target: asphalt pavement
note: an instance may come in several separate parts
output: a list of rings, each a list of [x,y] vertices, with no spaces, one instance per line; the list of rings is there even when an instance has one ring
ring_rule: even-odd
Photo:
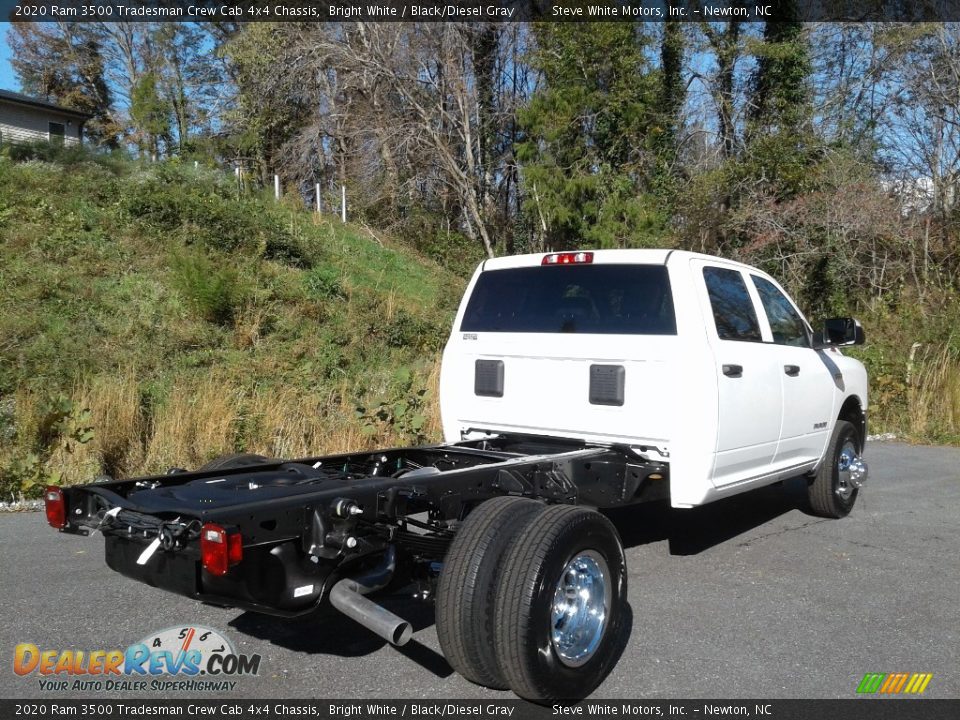
[[[933,673],[925,697],[960,698],[960,450],[871,442],[866,453],[872,475],[852,514],[841,521],[819,519],[804,513],[800,483],[790,482],[688,511],[657,504],[611,513],[627,548],[632,629],[620,662],[595,694],[596,698],[850,698],[866,672]],[[103,539],[58,534],[46,525],[43,513],[0,513],[0,698],[53,697],[39,688],[38,675],[18,676],[11,669],[15,645],[30,641],[42,649],[120,650],[155,631],[174,626],[201,625],[221,630],[241,653],[262,655],[259,676],[239,678],[230,698],[513,698],[512,694],[477,687],[453,673],[441,654],[434,627],[432,606],[407,594],[383,600],[385,605],[414,623],[415,637],[404,649],[393,648],[342,616],[287,621],[208,606],[137,583],[111,572],[103,562]],[[56,697],[177,697],[177,692],[57,692]]]

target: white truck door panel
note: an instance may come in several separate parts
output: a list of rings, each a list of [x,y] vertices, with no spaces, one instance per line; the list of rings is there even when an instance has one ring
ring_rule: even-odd
[[[772,345],[770,351],[776,354],[780,365],[783,402],[780,442],[773,463],[780,468],[817,460],[821,455],[831,429],[834,410],[835,383],[832,370],[821,353],[812,349],[810,333],[802,315],[783,290],[769,279],[750,272],[750,278],[760,301],[761,319],[768,324]]]
[[[779,442],[782,413],[782,387],[776,361],[764,344],[753,296],[741,271],[735,267],[726,267],[693,260],[694,282],[700,285],[705,317],[713,319],[713,327],[708,327],[707,335],[714,354],[718,386],[718,429],[712,481],[718,487],[742,482],[769,472]]]
[[[808,348],[783,347],[785,369],[782,379],[784,404],[781,437],[774,464],[792,465],[817,460],[821,455],[833,426],[832,420],[836,412],[833,407],[835,388],[832,372],[823,361],[818,352]]]

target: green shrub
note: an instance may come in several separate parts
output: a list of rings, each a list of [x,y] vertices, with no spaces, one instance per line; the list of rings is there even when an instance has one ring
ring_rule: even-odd
[[[346,294],[341,282],[340,274],[335,268],[324,265],[319,265],[304,274],[303,278],[304,284],[310,296],[314,299],[325,301],[346,299]]]
[[[68,454],[73,454],[78,446],[88,443],[94,438],[93,428],[90,424],[91,414],[89,408],[80,408],[64,395],[44,400],[37,424],[31,437],[16,437],[17,449],[0,468],[0,495],[14,499],[22,497],[38,497],[46,486],[61,484],[63,473],[50,467],[50,459],[61,444]]]
[[[297,267],[310,267],[313,259],[313,250],[292,221],[287,221],[281,210],[265,209],[263,202],[250,198],[237,197],[237,189],[223,173],[215,170],[187,167],[174,160],[152,166],[133,179],[123,196],[122,205],[125,212],[157,231],[178,234],[186,244],[226,252],[242,251]]]
[[[406,440],[414,444],[424,444],[428,439],[425,433],[428,390],[416,382],[410,368],[402,367],[394,374],[394,385],[388,396],[379,402],[375,407],[357,406],[354,412],[362,427],[362,432],[367,435],[399,434]]]
[[[392,319],[383,330],[384,339],[389,346],[399,348],[410,347],[425,351],[435,351],[441,349],[446,339],[446,333],[439,325],[424,319],[416,317],[402,309],[397,311]]]
[[[36,161],[49,162],[54,162],[64,166],[72,166],[89,160],[92,154],[86,147],[79,145],[45,141],[38,141],[34,142],[13,144],[6,147],[6,151],[10,158],[16,162]]]
[[[222,325],[227,325],[233,322],[239,307],[246,295],[242,290],[238,273],[230,266],[219,266],[206,256],[196,253],[184,253],[173,257],[171,262],[174,284],[190,305],[207,321]]]

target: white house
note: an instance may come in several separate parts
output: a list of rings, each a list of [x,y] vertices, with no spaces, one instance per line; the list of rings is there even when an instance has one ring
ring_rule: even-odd
[[[84,123],[92,116],[82,112],[58,106],[49,102],[6,90],[0,90],[0,145],[7,143],[20,143],[42,141],[61,141],[67,144],[77,144],[82,143]]]

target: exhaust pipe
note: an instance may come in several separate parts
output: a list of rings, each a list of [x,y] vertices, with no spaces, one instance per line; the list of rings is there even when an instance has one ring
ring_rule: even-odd
[[[382,564],[362,575],[352,578],[344,578],[336,583],[330,593],[330,602],[338,610],[392,644],[398,646],[406,644],[412,636],[412,628],[409,622],[363,596],[385,587],[392,577],[396,566],[396,549],[391,545],[387,550]]]

